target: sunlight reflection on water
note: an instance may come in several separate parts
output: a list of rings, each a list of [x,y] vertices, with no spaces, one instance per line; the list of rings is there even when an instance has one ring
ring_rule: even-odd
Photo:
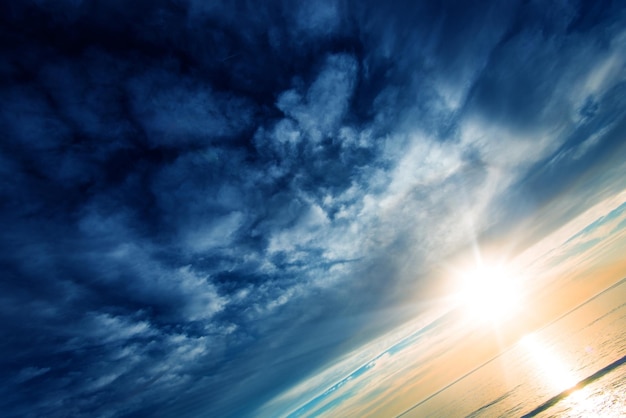
[[[437,395],[419,404],[405,416],[411,417],[448,417],[452,416],[485,417],[503,416],[514,417],[526,416],[531,417],[626,417],[626,302],[626,281],[622,281],[619,285],[558,321],[551,326],[527,336],[505,353],[459,381]],[[568,389],[576,386],[580,388],[569,393]]]
[[[626,370],[618,370],[613,373],[576,391],[558,403],[554,407],[536,416],[543,418],[557,417],[561,418],[586,417],[620,418],[626,416]]]
[[[531,356],[537,370],[537,377],[546,381],[550,384],[553,389],[559,392],[574,386],[577,382],[575,375],[571,372],[571,368],[561,358],[557,353],[552,350],[536,336],[533,334],[528,334],[519,343],[528,350]]]

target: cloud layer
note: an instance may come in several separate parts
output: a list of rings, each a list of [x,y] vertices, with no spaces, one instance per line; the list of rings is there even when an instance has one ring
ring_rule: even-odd
[[[216,4],[192,0],[137,2],[24,1],[1,4],[0,98],[1,244],[0,318],[3,331],[1,408],[7,416],[184,416],[245,416],[311,372],[421,310],[419,296],[433,267],[480,236],[500,236],[552,201],[564,202],[553,215],[563,220],[623,187],[617,174],[597,176],[606,162],[625,154],[622,137],[626,104],[624,9],[617,4],[532,2],[484,5],[480,9],[452,4],[387,2],[383,5],[334,1],[299,4],[285,2]],[[590,187],[567,190],[591,177]],[[520,242],[539,239],[531,230]]]

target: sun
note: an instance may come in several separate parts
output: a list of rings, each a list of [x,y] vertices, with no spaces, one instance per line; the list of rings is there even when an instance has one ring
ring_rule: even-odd
[[[456,296],[457,301],[467,313],[474,318],[484,322],[499,323],[509,319],[521,310],[523,303],[521,283],[517,276],[503,265],[482,265],[460,274],[458,288]]]

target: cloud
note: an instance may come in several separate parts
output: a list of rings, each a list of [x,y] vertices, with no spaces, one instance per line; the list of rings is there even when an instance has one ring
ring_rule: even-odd
[[[394,1],[378,4],[331,1],[299,5],[275,0],[262,5],[154,1],[134,4],[36,1],[0,5],[6,47],[0,55],[1,184],[2,269],[0,316],[9,339],[0,349],[7,365],[0,405],[8,416],[72,416],[195,415],[246,416],[342,355],[369,361],[357,348],[425,309],[418,300],[435,266],[484,235],[501,237],[515,229],[512,220],[529,221],[544,204],[553,209],[519,241],[529,242],[617,190],[623,111],[623,11],[616,7],[586,16],[586,5],[488,4],[480,8],[422,3],[410,6]]]
[[[276,104],[278,108],[297,121],[301,130],[308,134],[308,139],[315,143],[320,141],[334,132],[347,110],[354,86],[357,68],[357,64],[353,57],[343,55],[335,55],[329,57],[317,78],[308,89],[305,100],[297,91],[289,90],[280,95]]]
[[[215,93],[209,85],[204,85],[197,80],[181,80],[179,71],[153,70],[131,80],[129,88],[133,103],[133,110],[144,129],[148,140],[154,147],[159,145],[181,147],[188,145],[207,145],[214,141],[223,141],[237,136],[249,129],[253,110],[246,100],[226,94]]]

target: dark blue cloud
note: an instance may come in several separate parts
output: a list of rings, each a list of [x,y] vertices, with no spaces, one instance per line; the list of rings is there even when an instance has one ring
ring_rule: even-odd
[[[298,4],[274,1],[262,5],[238,2],[221,5],[199,1],[81,2],[23,1],[0,4],[0,171],[1,264],[0,305],[2,376],[0,407],[6,416],[179,416],[252,414],[261,404],[324,364],[415,313],[409,295],[418,294],[434,261],[467,245],[466,231],[457,224],[459,206],[486,218],[476,233],[501,229],[521,201],[549,202],[578,180],[582,166],[595,173],[613,151],[623,153],[614,131],[623,125],[623,9],[619,5],[511,3],[472,7],[445,2],[367,4],[338,1]],[[488,204],[503,194],[506,198],[491,209]]]

